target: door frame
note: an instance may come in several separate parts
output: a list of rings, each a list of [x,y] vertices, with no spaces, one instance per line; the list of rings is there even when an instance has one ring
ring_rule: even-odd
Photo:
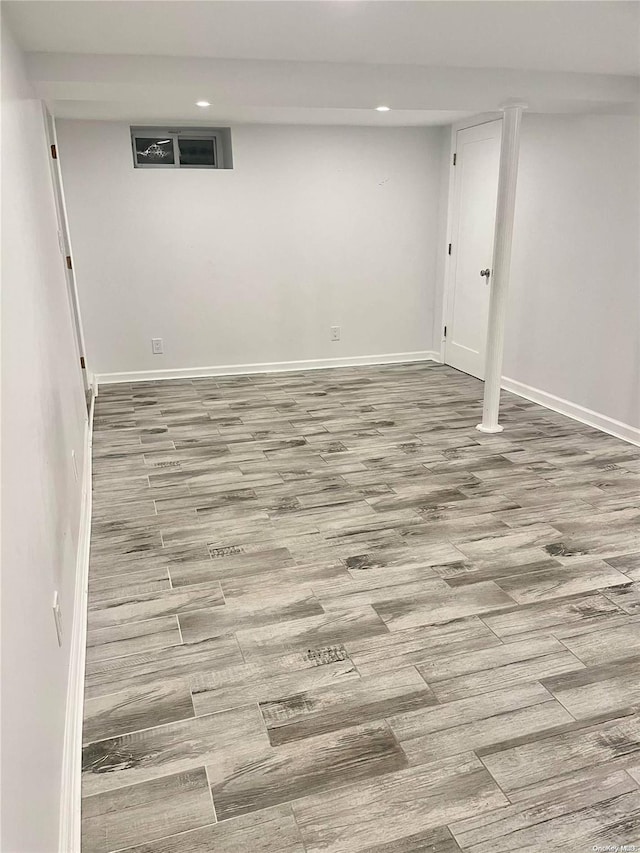
[[[442,288],[442,305],[439,335],[440,344],[439,348],[440,362],[445,364],[445,355],[446,339],[444,333],[447,320],[453,286],[453,268],[452,259],[447,250],[448,244],[453,242],[452,237],[454,228],[455,170],[453,159],[456,152],[458,131],[488,123],[498,120],[502,120],[503,116],[501,112],[483,113],[451,124],[451,129],[448,164],[449,172],[448,179],[447,212],[443,275]],[[434,340],[438,340],[437,335]]]
[[[58,226],[58,241],[66,280],[68,301],[74,335],[77,358],[85,393],[96,395],[94,377],[88,366],[84,333],[69,229],[66,202],[60,164],[60,152],[57,139],[55,120],[44,102],[41,103],[48,149],[47,153],[51,174],[51,180]],[[55,148],[55,157],[52,155]]]

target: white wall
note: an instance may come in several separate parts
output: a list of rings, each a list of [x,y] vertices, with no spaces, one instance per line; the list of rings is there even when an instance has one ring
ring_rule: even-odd
[[[544,116],[524,114],[514,234],[510,299],[503,375],[636,427],[640,427],[640,123],[638,118],[614,116]]]
[[[133,169],[128,124],[108,122],[58,121],[57,130],[90,369],[99,374],[119,372],[350,357],[431,350],[436,266],[440,149],[448,141],[442,128],[407,129],[247,126],[233,127],[233,171]],[[151,337],[163,337],[165,354],[157,357],[151,354]],[[341,326],[341,342],[330,342],[330,326]]]
[[[59,121],[58,133],[90,366],[98,374],[426,351],[439,348],[449,145],[448,128],[403,129],[240,126],[233,129],[234,171],[133,170],[127,123]],[[546,116],[531,114],[524,117],[504,376],[636,427],[640,425],[640,312],[639,259],[640,137],[637,118],[614,116]],[[165,355],[152,356],[150,338],[164,338]],[[342,326],[342,341],[329,342],[329,326]]]
[[[74,448],[82,472],[86,414],[82,383],[70,318],[63,265],[57,242],[57,229],[42,111],[25,80],[20,53],[3,23],[2,34],[2,580],[2,823],[0,847],[4,853],[51,853],[57,849],[64,723],[82,480],[75,481],[70,455]],[[65,632],[64,647],[58,648],[52,610],[55,589],[60,592]]]

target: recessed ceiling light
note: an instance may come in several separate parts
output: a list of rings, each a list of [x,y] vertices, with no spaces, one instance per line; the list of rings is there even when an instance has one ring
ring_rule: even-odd
[[[385,112],[390,111],[390,107],[382,105],[376,107],[376,110],[380,112]]]
[[[205,108],[211,106],[210,102],[203,100],[201,100],[195,103],[198,107]]]

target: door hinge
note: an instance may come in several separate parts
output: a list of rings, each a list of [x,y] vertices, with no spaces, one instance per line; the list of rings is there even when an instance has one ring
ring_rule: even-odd
[[[457,158],[457,153],[454,153],[453,156],[453,164],[455,167]]]
[[[444,332],[443,337],[446,338],[447,334],[447,327],[445,324],[444,328]]]
[[[66,256],[66,265],[69,270],[71,270],[73,269],[72,264],[72,260],[70,256]]]
[[[50,147],[52,160],[53,159],[57,159],[57,149],[55,144],[52,144]]]
[[[448,254],[451,255],[452,253],[452,245],[450,242],[448,245]]]
[[[86,368],[85,360],[84,356],[81,356],[80,359],[81,368],[84,369]]]

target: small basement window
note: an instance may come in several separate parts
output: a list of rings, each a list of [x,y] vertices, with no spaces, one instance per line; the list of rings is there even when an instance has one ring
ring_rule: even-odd
[[[134,168],[182,168],[233,169],[231,150],[231,134],[229,128],[180,128],[166,129],[154,127],[130,127],[134,164]]]

